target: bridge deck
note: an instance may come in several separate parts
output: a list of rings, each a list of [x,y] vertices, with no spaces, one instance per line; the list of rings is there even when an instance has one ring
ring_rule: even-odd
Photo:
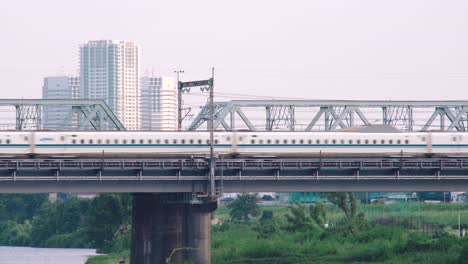
[[[217,186],[225,192],[256,191],[420,191],[468,191],[468,159],[447,158],[443,159],[390,159],[316,159],[248,160],[236,159],[218,160],[216,164]],[[205,192],[208,179],[209,162],[202,160],[181,160],[169,159],[147,160],[97,160],[42,160],[32,159],[30,160],[0,160],[0,192],[120,192]]]

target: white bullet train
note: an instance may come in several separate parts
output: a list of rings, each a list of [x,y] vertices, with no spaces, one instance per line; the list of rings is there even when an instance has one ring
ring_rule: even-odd
[[[439,157],[468,157],[468,133],[458,132],[421,132],[399,133],[366,133],[344,132],[215,132],[215,151],[218,156],[233,157],[231,156],[244,157],[284,158],[293,157],[394,157],[398,156],[413,157],[432,156]],[[106,131],[98,132],[56,131],[52,132],[40,131],[2,131],[0,135],[0,158],[15,158],[19,157],[40,158],[94,158],[99,157],[114,158],[145,158],[158,157],[203,158],[209,156],[209,132],[135,132],[131,131],[121,132]]]

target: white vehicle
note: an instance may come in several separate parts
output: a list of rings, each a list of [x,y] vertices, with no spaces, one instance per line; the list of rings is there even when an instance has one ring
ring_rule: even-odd
[[[293,157],[394,157],[398,156],[411,157],[425,156],[446,157],[468,157],[468,133],[458,132],[420,132],[398,133],[366,133],[344,132],[215,132],[215,155],[226,156],[282,158]],[[207,157],[209,153],[209,132],[146,132],[128,131],[124,132],[102,131],[89,132],[63,131],[48,132],[40,131],[35,132],[21,131],[2,131],[0,135],[0,158],[19,157],[39,157],[43,158],[54,157],[86,158],[105,157],[139,158],[146,157],[179,157],[183,158],[198,157]]]

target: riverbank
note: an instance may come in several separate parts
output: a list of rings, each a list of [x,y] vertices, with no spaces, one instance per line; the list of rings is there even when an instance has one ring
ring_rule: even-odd
[[[430,264],[448,263],[459,264],[464,253],[468,258],[468,238],[458,239],[458,218],[462,227],[468,227],[468,204],[439,204],[405,203],[403,204],[377,204],[361,205],[359,211],[365,216],[359,231],[348,231],[343,221],[344,214],[336,207],[329,204],[325,205],[329,228],[320,228],[314,224],[305,229],[291,229],[291,223],[285,215],[291,215],[291,207],[281,206],[269,206],[261,207],[262,212],[269,211],[273,213],[273,218],[266,221],[259,217],[244,223],[230,221],[228,208],[220,207],[213,215],[223,223],[212,227],[212,263],[220,264],[227,263],[279,263],[283,264],[296,263],[363,263],[368,262],[391,263],[419,263]],[[88,264],[115,264],[123,254],[89,258]],[[303,217],[309,217],[307,209]]]

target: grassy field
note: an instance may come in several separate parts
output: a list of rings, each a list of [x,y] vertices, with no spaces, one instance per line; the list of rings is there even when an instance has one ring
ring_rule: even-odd
[[[249,224],[229,223],[229,210],[225,207],[220,207],[214,213],[214,217],[226,223],[212,228],[212,263],[263,263],[267,264],[314,263],[420,263],[428,264],[434,263],[459,263],[458,258],[463,247],[468,248],[468,242],[462,245],[460,241],[456,236],[459,216],[462,226],[468,227],[468,204],[430,204],[413,202],[408,203],[360,205],[359,210],[364,213],[370,225],[368,229],[354,235],[344,235],[326,230],[314,230],[310,232],[287,232],[282,229],[269,238],[259,238],[255,228],[259,225],[259,219],[253,219]],[[264,206],[260,209],[272,211],[279,226],[285,225],[286,220],[285,216],[289,211],[287,206]],[[331,228],[343,218],[343,213],[335,206],[327,203],[326,208],[329,221]],[[87,264],[110,264],[118,263],[118,259],[127,252],[114,255],[94,257]],[[431,232],[425,232],[427,226],[435,225],[437,231],[444,231],[443,233]]]

